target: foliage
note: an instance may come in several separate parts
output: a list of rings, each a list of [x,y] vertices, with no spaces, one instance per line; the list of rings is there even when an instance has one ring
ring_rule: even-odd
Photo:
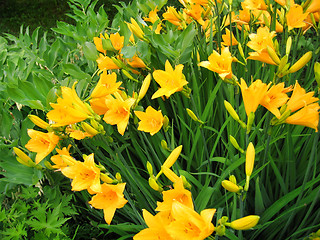
[[[285,17],[294,9],[308,9],[308,5],[289,6],[281,2],[268,6],[262,1],[253,3],[247,0],[240,5],[236,2],[181,1],[181,9],[165,8],[166,1],[138,0],[117,7],[118,13],[110,23],[102,6],[96,11],[96,2],[85,0],[69,0],[74,24],[59,21],[53,30],[58,34],[55,41],[49,45],[45,35],[39,39],[37,29],[30,37],[29,30],[21,28],[19,37],[7,34],[0,41],[0,58],[4,71],[0,72],[1,92],[1,125],[6,127],[1,129],[1,165],[7,188],[12,188],[11,183],[25,183],[38,186],[44,193],[56,184],[57,199],[68,199],[53,203],[48,199],[37,200],[37,191],[27,187],[30,194],[20,196],[31,203],[26,214],[20,217],[14,210],[19,197],[12,204],[12,221],[20,222],[15,229],[2,231],[5,236],[34,236],[34,232],[43,229],[46,237],[71,237],[81,230],[72,228],[69,216],[81,211],[81,217],[73,219],[77,226],[83,221],[94,227],[96,236],[142,239],[147,236],[177,239],[185,234],[198,234],[197,239],[211,238],[220,239],[294,239],[313,238],[319,228],[319,211],[315,211],[319,203],[319,102],[316,84],[319,80],[316,60],[320,55],[318,12],[311,15],[310,28],[300,22],[296,23]],[[11,147],[24,146],[23,151],[15,149],[17,160],[26,166],[20,167],[13,159]],[[248,6],[258,8],[245,18],[240,18]],[[0,216],[11,215],[9,208],[4,208]],[[70,192],[69,177],[74,194]],[[4,222],[5,230],[10,222]]]

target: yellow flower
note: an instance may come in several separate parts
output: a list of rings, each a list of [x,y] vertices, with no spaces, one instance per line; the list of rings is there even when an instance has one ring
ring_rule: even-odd
[[[37,154],[35,160],[36,164],[37,164],[53,151],[56,146],[60,140],[58,136],[54,134],[54,132],[45,133],[31,129],[28,129],[28,134],[31,138],[25,146],[29,151],[38,153]]]
[[[145,68],[146,66],[142,59],[138,57],[136,55],[134,56],[130,59],[127,59],[127,63],[133,68]]]
[[[154,216],[147,211],[147,210],[143,209],[143,216],[148,228],[142,230],[137,234],[133,237],[133,240],[144,240],[148,239],[169,240],[175,240],[168,233],[166,229],[166,227],[174,220],[171,216],[171,211],[160,212],[158,213]]]
[[[94,159],[94,155],[93,153],[88,156],[84,156],[84,162],[77,161],[71,166],[65,167],[61,169],[62,174],[71,179],[72,179],[72,184],[71,182],[72,190],[73,191],[79,191],[87,189],[88,191],[93,192],[101,192],[100,175],[100,170],[95,164]]]
[[[123,193],[125,188],[125,183],[120,183],[116,185],[109,184],[105,183],[104,182],[101,186],[101,191],[99,192],[94,196],[92,198],[89,202],[93,207],[99,209],[103,209],[104,214],[104,218],[107,223],[110,224],[113,218],[116,209],[121,208],[127,203],[127,201],[124,197]]]
[[[164,118],[161,112],[161,110],[158,111],[153,108],[150,105],[148,108],[147,106],[146,112],[138,111],[136,111],[134,112],[137,117],[141,120],[139,123],[138,130],[146,132],[148,132],[152,135],[153,135],[158,132],[161,128],[162,127]]]
[[[175,7],[168,7],[166,12],[164,13],[163,14],[163,20],[166,20],[173,24],[177,26],[180,26],[181,22],[181,17],[177,11],[176,11]]]
[[[61,155],[65,155],[71,157],[69,151],[71,146],[70,144],[67,148],[65,147],[61,149],[57,149],[56,147],[57,154],[51,157],[51,161],[56,165],[52,165],[53,168],[57,169],[61,169],[68,166],[68,165],[61,157]]]
[[[159,10],[157,9],[157,5],[155,9],[150,11],[149,13],[149,17],[148,18],[146,17],[142,18],[145,20],[143,21],[150,22],[153,24],[160,18],[158,17],[157,13]]]
[[[236,230],[247,230],[255,226],[256,226],[259,221],[260,217],[256,215],[250,215],[245,217],[232,221],[229,226]]]
[[[294,28],[301,28],[306,26],[306,23],[303,21],[307,18],[308,12],[305,12],[304,14],[302,6],[296,4],[292,6],[290,6],[290,8],[286,15],[286,19],[288,28],[289,31],[293,29]]]
[[[124,36],[120,36],[120,35],[118,32],[114,34],[110,34],[110,40],[114,48],[115,49],[119,51],[120,52],[123,47],[124,43]]]
[[[138,24],[133,18],[130,18],[131,22],[132,23],[126,23],[130,31],[140,39],[144,39],[144,33],[143,31]]]
[[[280,83],[271,87],[265,95],[260,104],[266,108],[273,114],[278,118],[279,118],[281,114],[280,113],[279,108],[287,102],[289,98],[286,93],[286,92],[291,91],[291,88],[284,88],[284,82]]]
[[[314,93],[315,92],[310,92],[306,93],[305,89],[300,86],[297,80],[296,82],[293,91],[293,92],[290,98],[287,103],[287,109],[288,109],[292,112],[294,112],[299,109],[310,104],[315,102],[319,100],[319,98],[313,97]]]
[[[89,100],[90,104],[91,107],[96,114],[100,115],[104,115],[109,109],[106,104],[106,101],[115,99],[110,95],[108,95],[103,97],[97,98],[93,98]]]
[[[316,132],[318,132],[319,114],[319,110],[320,108],[318,103],[312,103],[314,104],[310,104],[304,107],[303,108],[287,118],[285,121],[286,123],[290,124],[306,126],[311,128],[315,129]]]
[[[241,3],[241,5],[243,9],[256,10],[267,10],[267,6],[265,2],[263,1],[265,0],[245,0],[245,1]]]
[[[49,123],[46,122],[42,120],[42,119],[35,115],[30,115],[32,114],[28,115],[28,118],[37,126],[43,129],[47,129],[50,126]]]
[[[260,80],[259,79],[252,83],[248,89],[248,87],[246,83],[242,78],[241,80],[241,84],[239,84],[241,91],[244,104],[247,116],[249,116],[251,112],[255,112],[259,105],[261,104],[262,100],[265,96],[271,83],[267,85]]]
[[[130,110],[133,105],[135,101],[135,99],[133,98],[129,98],[125,100],[119,97],[119,98],[114,99],[106,100],[106,105],[108,109],[108,110],[105,114],[103,120],[107,123],[113,125],[117,125],[118,132],[122,135],[124,135],[125,130],[128,124],[129,119],[130,115]]]
[[[238,44],[238,42],[234,36],[232,32],[230,32],[230,30],[226,28],[226,30],[225,28],[226,34],[222,35],[223,42],[221,43],[226,46],[231,46],[232,43],[232,47],[233,46]],[[231,34],[231,39],[230,37]]]
[[[86,132],[82,131],[78,129],[70,128],[72,127],[67,127],[66,129],[66,133],[72,138],[73,138],[77,140],[81,140],[87,137],[93,137],[93,135]]]
[[[152,99],[154,99],[165,95],[167,98],[171,96],[174,92],[182,91],[184,85],[188,84],[188,83],[185,79],[185,77],[182,72],[184,66],[181,64],[177,65],[174,71],[169,61],[167,60],[165,64],[165,71],[161,70],[156,70],[153,72],[153,76],[155,80],[160,86],[161,88],[154,93],[152,97]]]
[[[98,64],[98,68],[101,70],[107,70],[116,69],[120,69],[120,67],[116,64],[114,62],[110,57],[102,55],[103,54],[100,54],[98,59],[96,60]]]
[[[103,97],[107,95],[112,94],[117,91],[118,91],[118,89],[122,83],[123,82],[115,82],[117,81],[117,77],[116,73],[112,72],[114,73],[108,74],[105,70],[100,76],[100,78],[96,86],[93,90],[91,94],[91,97],[94,98],[98,98]]]
[[[163,191],[163,202],[157,202],[157,206],[156,211],[169,211],[172,209],[172,205],[174,201],[177,201],[186,206],[189,208],[193,209],[193,203],[191,195],[191,192],[185,189],[183,185],[183,181],[180,177],[179,180],[175,182],[174,187],[174,189]]]
[[[320,0],[313,0],[309,6],[306,10],[306,12],[313,13],[320,12]]]
[[[251,176],[253,170],[255,157],[255,149],[252,143],[253,142],[250,142],[247,149],[246,154],[246,158],[245,171],[247,176]]]
[[[230,52],[228,47],[226,47],[221,51],[221,55],[217,52],[214,49],[212,54],[208,57],[208,61],[204,61],[199,63],[198,65],[206,68],[214,72],[218,73],[220,77],[224,80],[225,78],[230,79],[232,78],[232,71],[231,64],[233,59]]]
[[[94,37],[93,40],[96,47],[98,51],[103,53],[106,54],[106,50],[104,49],[103,48],[102,39],[107,39],[101,34],[100,33],[100,37]]]
[[[92,116],[92,112],[89,110],[90,106],[85,104],[78,96],[75,90],[74,84],[72,88],[66,87],[61,87],[62,95],[62,99],[60,96],[57,100],[57,103],[50,103],[53,109],[47,113],[47,118],[54,122],[53,127],[63,126],[80,122],[86,119],[90,116]]]
[[[166,228],[167,232],[170,234],[173,239],[178,240],[193,240],[197,239],[201,240],[206,238],[212,234],[214,230],[214,226],[212,223],[212,219],[216,209],[206,209],[201,211],[200,215],[191,208],[188,207],[178,201],[174,201],[172,205],[171,215],[174,219]]]
[[[258,28],[257,33],[253,33],[249,35],[250,40],[247,44],[247,46],[255,51],[256,52],[250,52],[249,55],[248,59],[256,60],[270,64],[277,65],[268,54],[267,47],[268,46],[273,50],[275,51],[274,45],[272,40],[276,35],[276,34],[273,30],[271,33],[268,27],[262,27]]]
[[[204,13],[204,9],[202,8],[200,4],[192,4],[189,9],[185,9],[186,14],[190,16],[195,20],[199,22],[201,24],[203,24],[204,23],[202,17],[202,13]]]

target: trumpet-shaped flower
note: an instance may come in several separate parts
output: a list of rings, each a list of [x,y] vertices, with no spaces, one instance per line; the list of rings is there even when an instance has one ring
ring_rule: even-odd
[[[168,190],[163,192],[163,202],[157,202],[157,206],[156,211],[170,211],[172,207],[173,201],[177,201],[191,209],[193,209],[193,203],[191,195],[191,192],[185,189],[183,185],[183,181],[180,177],[179,180],[175,182],[174,187],[174,189]]]
[[[110,40],[114,48],[115,49],[119,51],[123,48],[124,42],[124,36],[120,36],[120,35],[118,32],[114,34],[110,34]]]
[[[107,95],[112,94],[117,91],[118,91],[118,89],[122,83],[123,82],[116,82],[117,80],[117,76],[114,72],[110,74],[104,71],[100,76],[100,78],[96,86],[93,90],[91,94],[91,97],[94,98],[98,98],[103,97]]]
[[[115,99],[110,95],[108,95],[103,97],[97,98],[93,98],[89,100],[90,104],[91,107],[96,114],[100,115],[104,115],[109,109],[106,104],[106,100],[107,101]]]
[[[96,60],[98,64],[98,68],[103,71],[103,70],[120,69],[120,67],[116,64],[114,62],[110,57],[102,55],[103,54],[100,54],[98,59]]]
[[[124,197],[123,193],[125,188],[125,183],[120,183],[116,185],[109,184],[105,183],[104,182],[101,186],[101,191],[99,192],[94,196],[92,198],[89,202],[93,207],[99,209],[103,209],[104,214],[104,218],[107,223],[110,224],[112,220],[115,213],[116,209],[121,208],[127,203],[127,201]]]
[[[313,0],[309,6],[306,10],[306,12],[313,13],[320,12],[320,0]]]
[[[206,238],[212,234],[214,230],[214,226],[211,222],[216,209],[206,209],[200,212],[200,216],[197,212],[178,201],[173,201],[172,205],[171,214],[174,219],[168,226],[166,229],[173,239],[178,240],[201,240]]]
[[[146,66],[142,59],[135,55],[130,59],[127,59],[127,62],[131,67],[136,68],[145,68]]]
[[[153,135],[158,132],[161,128],[162,127],[164,118],[161,112],[161,110],[158,111],[153,108],[150,105],[148,108],[147,106],[146,112],[139,111],[135,111],[135,115],[141,120],[139,123],[138,130],[146,132],[148,132],[152,135]]]
[[[107,39],[102,35],[104,34],[100,34],[100,37],[94,37],[93,40],[96,47],[98,51],[103,53],[106,54],[106,50],[103,48],[102,39]]]
[[[147,211],[147,210],[143,209],[143,216],[148,228],[144,229],[137,234],[133,237],[133,240],[151,240],[155,239],[162,240],[175,240],[169,234],[166,229],[166,227],[174,220],[171,216],[171,211],[160,212],[158,213],[154,216]]]
[[[267,10],[267,6],[265,2],[263,1],[265,0],[246,0],[242,2],[241,5],[243,9],[256,10]]]
[[[54,122],[53,126],[55,127],[68,125],[83,121],[93,114],[90,110],[90,106],[84,103],[78,96],[75,90],[74,85],[72,88],[66,87],[61,87],[62,95],[62,99],[60,96],[57,100],[57,103],[53,103],[49,104],[54,108],[47,113],[47,118]]]
[[[296,81],[292,94],[290,98],[287,103],[287,109],[290,109],[291,112],[294,112],[299,109],[310,104],[315,102],[319,100],[319,98],[313,97],[314,93],[315,92],[310,92],[306,93],[305,89],[300,86],[298,82],[299,81]]]
[[[155,9],[150,11],[148,15],[149,16],[148,18],[146,17],[142,18],[145,20],[143,21],[150,22],[153,24],[159,19],[159,18],[157,14],[158,10],[159,11],[156,5]]]
[[[166,12],[164,13],[163,14],[163,20],[166,20],[173,24],[177,26],[181,26],[180,25],[182,21],[181,18],[182,18],[178,12],[176,11],[175,7],[168,7]]]
[[[231,46],[231,45],[233,46],[238,44],[238,42],[234,36],[232,32],[230,32],[230,30],[226,28],[226,30],[225,28],[226,34],[222,35],[223,42],[221,43],[226,46]]]
[[[208,57],[208,61],[204,61],[199,63],[198,65],[206,68],[214,72],[218,73],[220,77],[224,80],[225,78],[230,79],[232,78],[232,71],[231,64],[233,59],[230,52],[228,46],[221,51],[221,55],[217,52],[213,50],[213,53]]]
[[[315,129],[316,132],[318,132],[319,114],[319,110],[320,108],[318,103],[312,103],[314,104],[310,104],[304,107],[303,108],[287,118],[285,121],[286,123],[290,124],[306,126],[311,128]]]
[[[260,80],[259,79],[254,82],[248,87],[246,83],[242,78],[241,80],[241,84],[239,84],[241,91],[244,104],[247,116],[249,116],[251,112],[255,112],[259,105],[261,104],[262,100],[265,96],[271,83],[267,85]]]
[[[84,162],[77,161],[72,165],[61,169],[62,174],[71,179],[72,179],[72,184],[71,182],[72,190],[75,191],[79,191],[87,189],[88,191],[93,192],[101,192],[100,175],[100,170],[95,164],[94,159],[94,155],[93,153],[87,156],[84,156]]]
[[[113,125],[117,125],[118,132],[122,135],[123,135],[128,124],[129,119],[130,115],[130,110],[133,105],[135,101],[135,99],[133,98],[129,98],[125,100],[124,100],[120,97],[115,99],[106,100],[106,105],[108,109],[108,110],[105,114],[103,120],[107,123]]]
[[[25,146],[29,151],[38,153],[37,154],[35,160],[36,164],[37,164],[53,151],[60,139],[57,135],[54,134],[54,132],[45,133],[31,129],[28,129],[28,134],[31,138]]]
[[[306,12],[304,13],[302,6],[296,4],[292,6],[290,6],[290,8],[286,15],[286,19],[288,28],[289,31],[293,29],[294,28],[301,28],[306,26],[306,23],[303,21],[307,18],[308,12]]]
[[[287,102],[289,98],[287,94],[286,95],[287,92],[293,90],[290,88],[284,88],[284,82],[280,83],[271,87],[268,91],[264,97],[261,102],[261,105],[268,109],[268,110],[278,118],[279,118],[281,114],[280,113],[279,108]]]
[[[165,71],[161,70],[157,70],[153,72],[153,76],[155,80],[160,86],[161,88],[154,93],[152,97],[152,99],[154,99],[163,96],[169,97],[174,93],[180,91],[182,91],[184,85],[188,84],[188,83],[185,79],[185,77],[182,72],[184,66],[181,64],[177,65],[174,71],[169,61],[167,60],[165,64]]]
[[[248,59],[256,60],[270,64],[277,65],[268,54],[267,47],[268,46],[273,50],[275,51],[274,45],[272,40],[276,35],[274,31],[270,32],[269,28],[267,27],[262,27],[258,28],[257,33],[253,33],[249,35],[250,40],[247,44],[247,46],[255,51],[256,52],[250,52],[249,55]]]
[[[68,166],[68,165],[61,157],[61,155],[65,155],[71,157],[69,151],[71,146],[70,144],[67,148],[65,147],[61,149],[56,148],[57,154],[51,157],[51,161],[56,165],[52,165],[53,168],[57,169],[61,169]]]

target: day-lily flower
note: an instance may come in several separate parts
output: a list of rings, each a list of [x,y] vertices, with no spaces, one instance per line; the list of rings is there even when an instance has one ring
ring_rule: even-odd
[[[232,57],[228,47],[222,48],[221,55],[217,52],[214,49],[212,54],[208,57],[208,61],[204,61],[199,63],[198,65],[202,67],[204,67],[214,72],[218,73],[220,77],[224,80],[225,78],[230,79],[232,78],[232,71],[231,64],[233,60],[233,57]]]
[[[88,118],[93,115],[93,112],[89,105],[85,104],[78,96],[75,90],[75,84],[72,88],[66,87],[61,87],[62,97],[57,98],[57,103],[52,103],[50,104],[53,109],[47,113],[47,118],[54,122],[53,127],[63,126],[80,122]]]
[[[167,60],[165,64],[165,71],[161,70],[156,70],[153,72],[153,76],[155,80],[160,86],[161,88],[155,92],[152,96],[152,99],[159,98],[157,97],[165,96],[168,98],[174,93],[183,90],[183,86],[187,84],[188,84],[183,73],[182,72],[184,66],[181,64],[177,65],[174,70],[168,60]]]
[[[133,18],[130,18],[131,23],[126,23],[130,31],[136,36],[140,39],[144,39],[144,33],[143,31],[138,24]]]
[[[69,152],[71,145],[67,146],[69,147],[64,147],[61,149],[56,148],[57,154],[51,157],[51,161],[55,164],[51,166],[56,169],[61,169],[68,166],[68,164],[62,159],[61,155],[65,155],[71,157]]]
[[[89,100],[90,104],[91,107],[94,112],[99,115],[104,115],[109,109],[107,105],[106,106],[106,101],[115,99],[111,96],[113,95],[108,95],[103,97],[97,98],[93,98]]]
[[[105,36],[102,35],[104,34],[100,34],[100,37],[94,37],[93,40],[96,47],[98,51],[103,53],[106,54],[106,50],[103,48],[102,39],[104,39],[108,38],[107,34],[105,38]]]
[[[94,159],[94,155],[93,153],[91,154],[82,158],[84,158],[84,162],[77,161],[72,165],[61,169],[62,174],[71,179],[72,179],[72,184],[71,182],[72,190],[73,191],[81,191],[86,189],[90,192],[101,192],[100,175],[100,170],[95,164]]]
[[[130,110],[133,105],[135,101],[135,99],[133,98],[129,98],[125,100],[123,100],[120,96],[114,99],[106,100],[106,105],[108,109],[103,118],[104,121],[109,124],[113,125],[117,125],[118,132],[122,135],[124,135],[125,130],[128,124],[129,119],[130,115]]]
[[[223,42],[221,43],[226,46],[231,46],[231,45],[233,46],[238,44],[238,42],[234,36],[232,32],[230,32],[230,30],[226,28],[226,30],[225,28],[226,34],[222,35]]]
[[[163,20],[166,20],[173,24],[177,26],[181,26],[180,25],[182,21],[181,18],[182,18],[178,12],[177,12],[175,7],[168,7],[166,12],[164,13],[163,14]]]
[[[189,208],[193,209],[193,203],[191,193],[190,191],[184,188],[182,178],[178,178],[180,179],[174,183],[174,189],[166,190],[168,191],[163,191],[163,202],[157,202],[157,206],[156,211],[170,211],[172,207],[173,201],[177,201],[186,206]]]
[[[93,137],[93,135],[86,132],[82,131],[79,129],[75,129],[71,127],[67,127],[66,129],[66,133],[70,136],[69,137],[73,138],[77,140],[81,140],[87,137]]]
[[[31,129],[28,129],[28,134],[31,138],[25,146],[29,151],[38,153],[37,154],[35,160],[36,164],[37,164],[52,152],[58,143],[60,139],[59,137],[52,132],[45,133]]]
[[[320,12],[320,0],[313,0],[309,6],[306,10],[306,12],[313,13]]]
[[[316,132],[318,132],[319,114],[319,110],[320,108],[318,103],[312,103],[314,104],[310,104],[304,107],[303,108],[287,118],[286,118],[285,122],[289,124],[300,125],[309,127],[315,129]]]
[[[164,118],[161,112],[161,110],[158,111],[153,108],[150,105],[149,107],[147,107],[146,111],[147,112],[137,111],[134,112],[137,117],[141,120],[139,123],[138,130],[141,131],[148,132],[152,135],[153,135],[158,132],[161,128],[162,127]]]
[[[241,80],[241,84],[239,84],[241,91],[244,104],[247,116],[249,116],[251,112],[255,112],[259,105],[261,104],[262,100],[265,96],[271,83],[267,85],[260,80],[259,79],[255,81],[248,87],[246,83],[242,78]]]
[[[241,5],[243,9],[256,10],[267,10],[267,6],[265,2],[263,1],[265,0],[246,0],[242,2]]]
[[[307,18],[308,12],[306,12],[304,13],[302,6],[296,4],[292,6],[290,6],[290,8],[286,15],[286,19],[288,28],[289,31],[293,29],[294,28],[301,28],[306,26],[306,23],[303,21]]]
[[[273,114],[278,118],[279,118],[281,114],[280,113],[279,108],[287,102],[289,98],[287,94],[285,94],[293,89],[289,88],[284,88],[284,84],[283,82],[276,85],[273,85],[267,92],[264,96],[264,98],[262,99],[260,104],[266,108]]]
[[[236,230],[247,230],[255,226],[256,226],[259,221],[260,217],[256,215],[250,215],[233,221],[230,223],[230,227]]]
[[[119,51],[123,48],[124,42],[124,36],[120,36],[120,35],[118,32],[114,34],[110,34],[110,40],[114,48],[115,49]]]
[[[104,214],[104,218],[107,223],[110,224],[112,220],[115,213],[116,209],[122,208],[127,202],[127,201],[124,197],[123,192],[125,188],[125,183],[120,183],[116,185],[109,184],[105,183],[104,182],[101,186],[101,191],[94,195],[89,203],[90,204],[95,208],[99,209],[103,209]]]
[[[203,24],[204,23],[202,17],[203,12],[204,14],[204,10],[200,4],[192,4],[189,9],[185,9],[185,13],[189,16],[190,16],[195,20],[201,24]]]
[[[270,31],[268,27],[262,27],[258,28],[257,33],[253,33],[249,35],[250,40],[247,44],[248,47],[255,51],[256,52],[250,52],[249,55],[248,59],[256,60],[270,64],[275,65],[277,65],[268,54],[267,47],[268,46],[275,51],[274,45],[272,40],[276,35],[277,34],[273,31],[270,32]]]
[[[205,239],[212,234],[215,228],[212,223],[212,219],[216,209],[205,209],[199,214],[191,208],[190,208],[178,201],[174,201],[172,205],[171,214],[174,219],[168,226],[166,229],[173,239],[178,240]]]
[[[158,10],[156,5],[155,9],[151,10],[148,15],[150,17],[146,17],[142,18],[145,20],[143,21],[150,22],[153,24],[160,18],[158,17],[157,12],[160,10]]]
[[[110,57],[102,55],[103,54],[100,54],[98,59],[96,60],[98,64],[98,68],[103,71],[103,70],[120,69],[120,65],[119,67]]]
[[[294,112],[303,107],[315,102],[319,100],[319,98],[313,97],[314,93],[313,91],[311,92],[306,93],[305,89],[300,86],[298,82],[299,81],[296,81],[292,94],[290,98],[287,103],[287,109],[288,109],[292,112]]]
[[[137,234],[133,237],[133,240],[144,240],[148,239],[169,240],[175,240],[168,233],[166,229],[167,226],[174,220],[171,216],[171,212],[170,211],[160,212],[158,213],[154,216],[147,211],[147,210],[143,209],[143,215],[146,225],[147,223],[148,228],[142,230]]]
[[[146,66],[142,59],[135,55],[130,59],[127,59],[127,63],[133,68],[145,68]]]
[[[100,78],[96,86],[93,90],[91,94],[91,98],[98,98],[103,97],[107,95],[112,94],[117,91],[118,91],[118,89],[122,83],[123,82],[115,82],[117,81],[117,77],[116,73],[112,72],[114,73],[108,74],[105,70],[100,76]]]

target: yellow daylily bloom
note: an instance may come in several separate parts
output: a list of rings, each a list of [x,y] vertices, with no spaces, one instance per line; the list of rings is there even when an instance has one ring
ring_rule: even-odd
[[[166,20],[173,24],[177,26],[180,26],[181,22],[182,22],[181,18],[182,18],[178,12],[177,12],[175,7],[170,7],[172,6],[168,7],[166,12],[164,13],[163,14],[163,20]]]
[[[222,35],[223,42],[221,43],[226,46],[231,46],[232,43],[232,46],[237,45],[238,45],[238,42],[234,36],[232,32],[230,32],[230,30],[226,28],[226,30],[225,28],[226,33]],[[231,38],[230,36],[231,34]]]
[[[93,40],[96,47],[98,51],[103,53],[106,54],[106,50],[103,48],[102,39],[104,39],[108,38],[107,34],[105,38],[105,36],[102,35],[104,34],[100,34],[100,37],[94,37]]]
[[[149,107],[147,107],[146,111],[147,112],[137,111],[134,112],[137,117],[141,120],[139,123],[138,130],[141,131],[148,132],[152,135],[153,135],[159,131],[160,131],[161,127],[162,127],[164,118],[161,112],[161,110],[158,111],[153,108],[150,105]]]
[[[77,161],[71,166],[65,167],[61,169],[62,174],[71,179],[72,179],[72,184],[71,182],[72,190],[73,191],[81,191],[86,189],[91,192],[101,192],[100,175],[100,170],[95,164],[94,159],[94,155],[93,153],[87,156],[84,156],[84,162]]]
[[[37,154],[35,160],[36,164],[37,164],[53,151],[60,139],[57,135],[54,134],[54,132],[45,133],[31,129],[28,129],[28,134],[31,138],[25,146],[29,151],[38,153]]]
[[[232,70],[231,66],[233,59],[230,52],[228,47],[222,48],[221,55],[219,53],[214,50],[212,54],[208,57],[208,61],[204,61],[199,63],[198,65],[202,67],[204,67],[214,72],[218,73],[220,77],[224,80],[225,78],[230,79],[232,78]]]
[[[120,52],[123,47],[124,43],[124,36],[119,36],[121,35],[117,32],[118,33],[110,34],[110,40],[114,48],[115,49],[119,51]]]
[[[115,213],[116,209],[122,208],[127,202],[127,201],[124,197],[123,193],[125,188],[125,183],[120,183],[116,185],[109,184],[105,183],[104,182],[101,186],[101,191],[94,195],[89,203],[90,204],[95,208],[99,209],[103,209],[104,214],[104,218],[107,223],[110,224],[112,220]]]
[[[174,219],[166,228],[166,229],[173,239],[178,240],[183,240],[204,239],[211,235],[215,228],[212,222],[212,218],[217,209],[206,209],[200,212],[200,216],[197,212],[183,204],[178,201],[174,201],[172,205],[171,214]]]
[[[258,107],[261,103],[262,100],[265,96],[271,83],[267,85],[260,80],[259,79],[255,81],[248,87],[246,83],[242,78],[241,80],[241,84],[239,84],[241,90],[243,101],[244,103],[247,116],[249,116],[251,112],[255,112]]]
[[[292,6],[290,6],[290,8],[286,15],[286,19],[288,28],[289,31],[293,29],[294,28],[301,28],[306,26],[306,23],[303,21],[307,18],[308,12],[306,12],[304,13],[302,6],[296,4]]]
[[[150,22],[153,24],[160,18],[158,17],[157,12],[160,10],[158,10],[156,5],[155,9],[151,10],[148,15],[149,16],[148,18],[146,17],[142,18],[145,20],[143,21]]]
[[[181,64],[177,65],[174,70],[168,60],[167,60],[165,64],[165,71],[161,70],[156,70],[153,72],[153,76],[156,82],[159,84],[161,88],[155,92],[152,96],[152,100],[153,99],[163,96],[169,97],[176,92],[181,91],[182,91],[184,85],[187,85],[188,83],[185,79],[185,77],[182,72],[184,66]]]
[[[71,157],[69,152],[71,145],[67,146],[69,147],[64,147],[61,149],[56,148],[56,150],[57,154],[51,157],[51,161],[55,164],[51,166],[53,167],[51,168],[60,169],[61,169],[68,166],[68,164],[63,160],[64,159],[60,156],[63,155]]]
[[[115,72],[108,74],[105,70],[100,76],[100,78],[96,86],[93,90],[91,94],[91,98],[98,98],[103,97],[107,95],[112,94],[117,91],[122,83],[123,82],[116,82],[117,80],[117,76]]]
[[[118,132],[122,135],[124,135],[125,130],[128,124],[129,119],[130,115],[130,110],[133,105],[135,101],[135,99],[133,98],[129,98],[125,100],[121,98],[112,99],[114,98],[107,100],[106,101],[106,105],[108,109],[108,110],[104,115],[103,120],[107,123],[113,125],[117,125]]]
[[[100,54],[98,59],[96,60],[98,64],[98,68],[103,71],[103,70],[120,69],[120,68],[110,57],[102,55],[103,54]]]

